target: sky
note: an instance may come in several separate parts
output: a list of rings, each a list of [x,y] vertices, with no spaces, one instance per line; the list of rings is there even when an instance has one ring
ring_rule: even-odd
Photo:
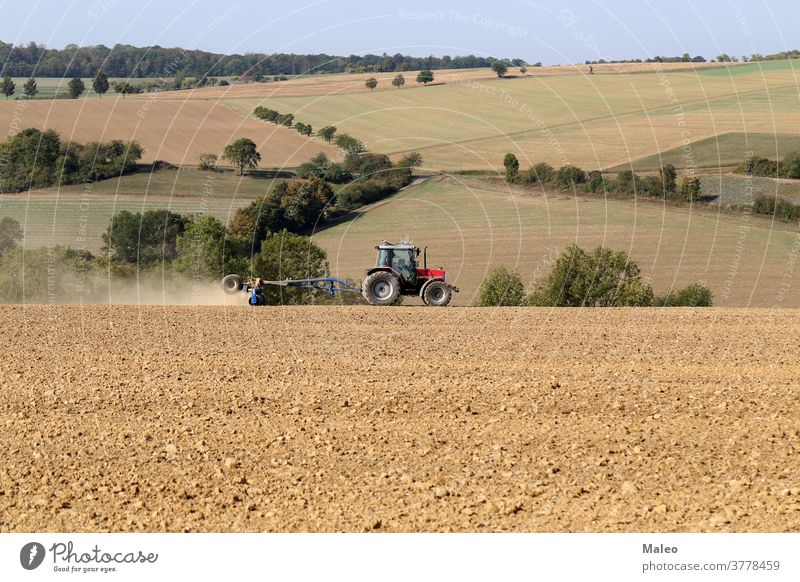
[[[272,52],[323,53],[338,55],[397,52],[419,56],[472,54],[502,58],[521,58],[530,63],[563,64],[603,59],[645,58],[657,55],[680,55],[686,52],[711,58],[723,52],[736,56],[754,53],[769,54],[800,47],[800,40],[794,36],[800,0],[676,0],[656,2],[652,0],[565,0],[558,2],[547,0],[424,0],[385,1],[321,0],[269,1],[247,0],[57,0],[0,0],[0,40],[20,44],[35,41],[57,49],[69,44],[113,46],[118,43],[147,46],[196,48],[218,53]]]

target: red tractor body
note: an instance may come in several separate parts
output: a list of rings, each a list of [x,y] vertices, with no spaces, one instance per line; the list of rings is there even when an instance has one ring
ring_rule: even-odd
[[[458,288],[447,283],[447,275],[444,269],[427,268],[427,246],[423,252],[423,266],[418,266],[417,259],[421,250],[409,242],[396,244],[385,241],[376,247],[378,254],[375,267],[368,269],[362,287],[363,294],[369,303],[375,305],[393,305],[400,295],[418,295],[427,306],[446,306],[450,301],[453,292],[458,292]]]

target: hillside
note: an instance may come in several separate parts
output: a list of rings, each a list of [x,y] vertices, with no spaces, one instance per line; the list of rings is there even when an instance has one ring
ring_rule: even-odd
[[[136,139],[144,148],[143,161],[165,160],[174,164],[196,165],[199,154],[206,152],[221,154],[225,145],[241,137],[249,137],[257,143],[262,157],[261,167],[276,167],[295,166],[320,152],[338,160],[340,151],[320,140],[305,138],[294,130],[265,123],[252,117],[242,116],[231,109],[211,101],[177,101],[160,99],[153,95],[139,100],[109,95],[102,99],[10,101],[0,101],[0,126],[4,133],[29,127],[57,130],[63,139],[81,142]]]
[[[786,276],[794,267],[797,227],[747,215],[667,206],[651,201],[604,200],[598,197],[515,189],[474,179],[437,177],[366,209],[354,219],[314,234],[314,240],[327,250],[332,273],[361,279],[365,267],[375,264],[374,245],[382,240],[409,239],[420,245],[428,245],[430,265],[447,267],[449,280],[463,290],[454,297],[454,305],[472,304],[485,274],[498,264],[517,269],[529,285],[546,277],[559,252],[572,242],[587,248],[601,244],[629,253],[658,293],[701,280],[714,292],[714,305],[744,307],[800,306],[800,295],[788,292]]]
[[[750,64],[711,68],[673,67],[641,64],[625,74],[586,74],[585,67],[574,68],[571,74],[543,74],[536,70],[534,75],[503,79],[455,73],[444,85],[418,87],[390,88],[385,82],[370,94],[353,79],[352,86],[361,92],[353,94],[344,86],[321,95],[281,96],[280,88],[265,84],[259,96],[246,97],[233,90],[223,95],[209,92],[244,115],[260,105],[291,114],[315,127],[331,124],[362,139],[370,150],[397,155],[413,150],[422,152],[427,168],[450,170],[501,167],[503,154],[513,151],[525,166],[544,160],[556,166],[570,163],[590,169],[613,167],[723,133],[800,133],[800,119],[795,114],[799,76],[791,61],[775,61],[764,67]],[[689,146],[686,165],[696,164]]]
[[[22,225],[25,235],[25,245],[30,248],[58,245],[67,245],[98,253],[103,245],[101,237],[106,230],[114,213],[124,210],[135,212],[164,208],[180,214],[210,214],[227,223],[236,209],[249,203],[252,199],[265,194],[276,180],[261,174],[240,177],[231,172],[204,172],[188,167],[175,170],[144,171],[94,183],[87,187],[80,185],[50,188],[0,197],[0,216],[14,218]]]

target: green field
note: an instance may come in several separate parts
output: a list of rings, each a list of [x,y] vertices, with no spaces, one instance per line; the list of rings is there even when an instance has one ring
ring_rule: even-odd
[[[60,78],[36,77],[38,92],[36,99],[51,99],[58,96],[68,96],[68,84],[71,78]],[[25,98],[23,91],[23,86],[29,79],[16,77],[11,79],[16,83],[16,90],[14,95],[9,99],[20,98]],[[109,94],[114,94],[113,88],[113,83],[120,81],[126,81],[132,84],[137,84],[149,79],[141,78],[109,78],[109,82],[112,86],[109,89]],[[92,78],[82,78],[86,88],[85,97],[99,97],[99,95],[92,90]]]
[[[264,194],[276,182],[272,179],[247,176],[241,178],[229,172],[203,172],[188,168],[177,170],[161,170],[154,172],[141,172],[84,186],[79,185],[45,189],[32,192],[6,195],[0,199],[0,217],[9,216],[19,221],[25,232],[25,245],[31,247],[63,244],[98,252],[102,246],[101,235],[106,229],[114,213],[122,210],[141,211],[163,207],[181,214],[210,213],[226,223],[236,209],[249,203],[252,199]]]
[[[633,170],[638,171],[658,171],[663,165],[671,164],[678,168],[716,168],[733,166],[743,162],[748,152],[752,155],[774,159],[783,158],[788,152],[800,150],[800,135],[780,133],[727,133],[690,143],[687,147],[677,147],[609,169],[611,171]]]
[[[461,288],[455,303],[466,304],[473,302],[482,279],[493,266],[504,265],[517,269],[529,285],[547,275],[560,250],[573,242],[587,248],[600,244],[630,253],[658,293],[701,280],[714,291],[716,305],[737,306],[800,306],[800,295],[781,292],[785,274],[794,272],[796,256],[791,246],[800,244],[796,227],[745,214],[728,214],[688,207],[671,207],[652,202],[621,201],[517,189],[511,190],[474,179],[437,177],[369,208],[355,219],[314,234],[315,241],[326,249],[333,274],[361,278],[365,267],[374,263],[374,245],[382,240],[409,239],[420,245],[429,245],[430,266],[446,266],[451,281]]]
[[[295,116],[316,128],[330,124],[363,140],[371,151],[395,154],[415,150],[422,152],[427,167],[444,170],[500,168],[505,152],[514,152],[525,167],[542,160],[558,166],[570,163],[589,169],[614,167],[705,138],[728,133],[800,133],[800,118],[796,115],[798,78],[793,66],[777,60],[762,70],[755,65],[730,69],[620,75],[560,76],[484,80],[370,93],[271,98],[227,98],[223,103],[247,115],[259,104]]]

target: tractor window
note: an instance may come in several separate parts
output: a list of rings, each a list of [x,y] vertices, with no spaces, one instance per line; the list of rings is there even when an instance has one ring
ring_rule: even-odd
[[[392,263],[392,268],[400,273],[400,275],[407,283],[412,284],[416,281],[416,271],[413,252],[413,249],[395,249],[393,254]]]
[[[385,266],[390,267],[392,263],[391,262],[392,251],[389,249],[379,249],[379,251],[376,266]]]

